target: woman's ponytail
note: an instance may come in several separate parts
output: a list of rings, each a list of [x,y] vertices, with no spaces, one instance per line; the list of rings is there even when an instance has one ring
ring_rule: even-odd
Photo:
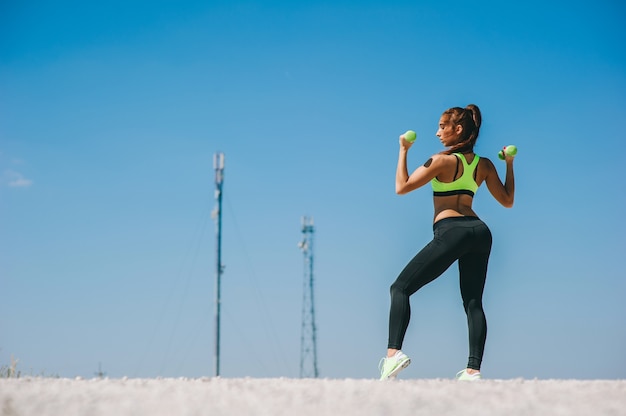
[[[450,154],[458,152],[463,153],[472,151],[478,137],[482,120],[480,109],[475,104],[469,104],[466,108],[454,107],[442,113],[449,116],[449,123],[455,125],[461,125],[463,128],[459,142],[442,153],[446,154]]]

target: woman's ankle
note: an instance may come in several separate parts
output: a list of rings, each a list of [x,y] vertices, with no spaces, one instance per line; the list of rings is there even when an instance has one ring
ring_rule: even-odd
[[[397,349],[389,348],[387,352],[387,358],[390,358],[394,356],[399,350]]]

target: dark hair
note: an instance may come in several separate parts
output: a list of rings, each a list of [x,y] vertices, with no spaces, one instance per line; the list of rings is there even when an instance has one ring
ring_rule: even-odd
[[[447,110],[442,114],[449,116],[448,122],[454,126],[461,125],[463,129],[461,133],[460,141],[443,152],[445,154],[451,154],[457,152],[461,152],[461,153],[473,151],[473,148],[477,140],[482,120],[480,109],[475,104],[469,104],[466,108],[454,107]]]

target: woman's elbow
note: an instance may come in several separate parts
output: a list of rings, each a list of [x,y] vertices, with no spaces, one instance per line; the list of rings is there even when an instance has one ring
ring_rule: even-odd
[[[506,208],[512,208],[514,204],[514,198],[512,197],[508,198],[507,198],[500,202]]]
[[[399,195],[403,195],[409,192],[410,190],[405,186],[399,185],[401,184],[396,184],[395,191],[396,194]]]

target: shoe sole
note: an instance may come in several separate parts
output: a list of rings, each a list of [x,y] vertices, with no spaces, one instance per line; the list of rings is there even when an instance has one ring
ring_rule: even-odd
[[[462,382],[478,382],[482,381],[482,378],[478,377],[476,378],[457,378],[457,381]]]
[[[460,372],[460,376],[457,374],[456,380],[462,382],[472,382],[481,381],[482,377],[480,373],[474,376],[470,375],[463,371],[464,372]]]
[[[403,362],[393,371],[385,378],[388,379],[395,379],[400,371],[401,371],[407,367],[408,367],[411,362],[410,358],[408,358]]]

